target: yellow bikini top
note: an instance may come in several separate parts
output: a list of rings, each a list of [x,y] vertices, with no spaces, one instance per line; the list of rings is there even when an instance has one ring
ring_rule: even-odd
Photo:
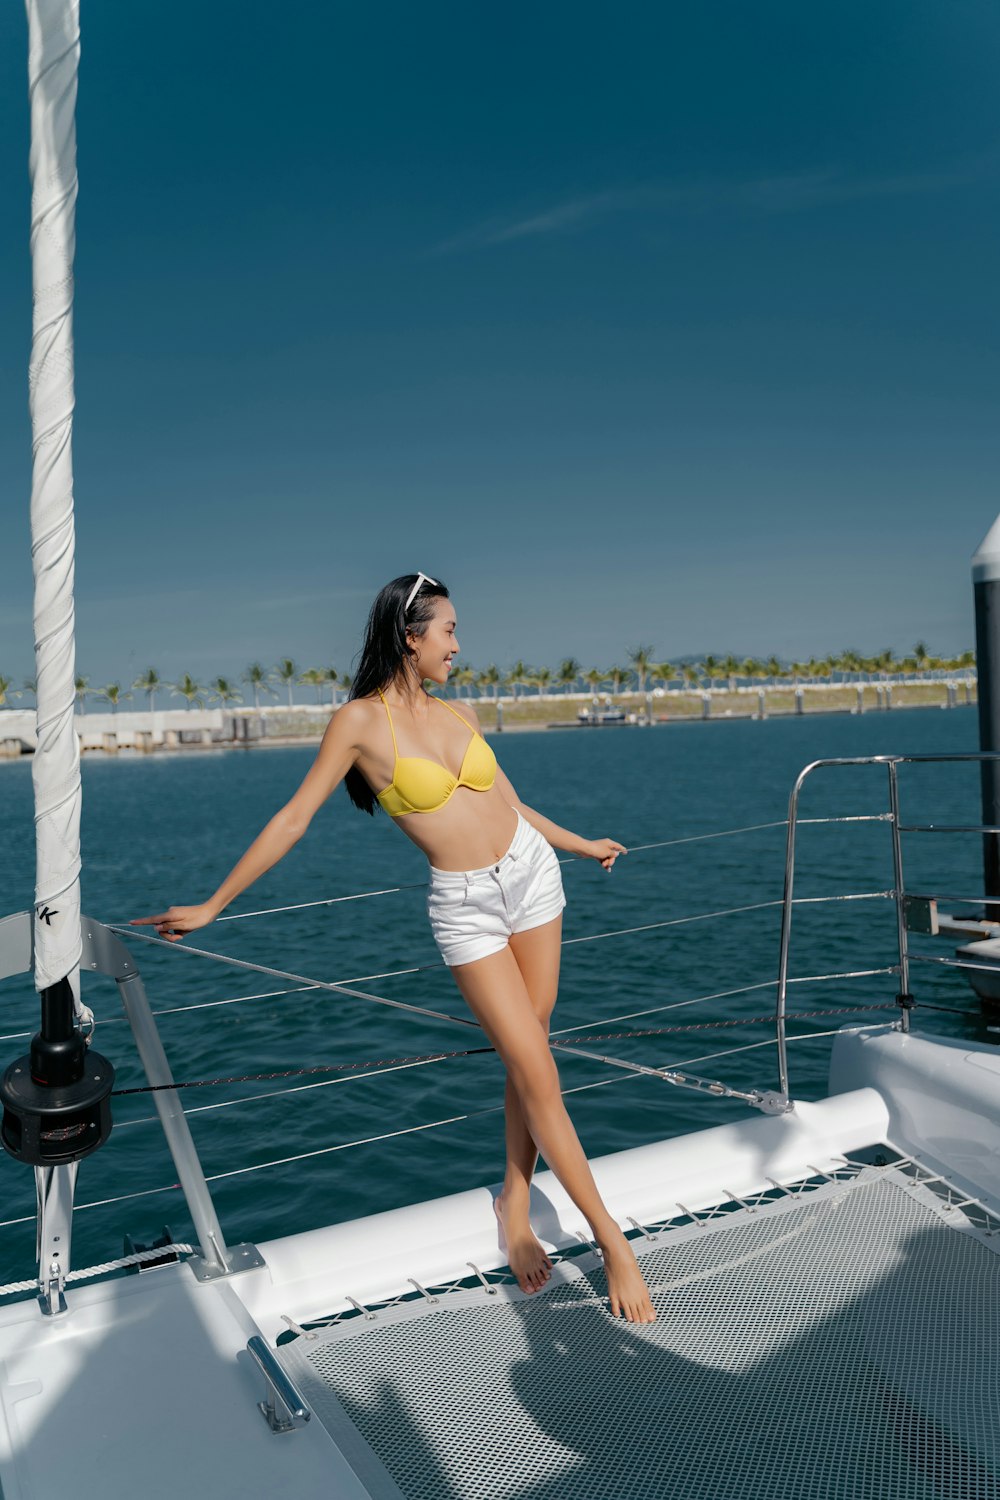
[[[394,745],[395,757],[392,783],[376,795],[378,803],[391,817],[396,818],[412,813],[430,813],[438,810],[446,804],[457,787],[462,786],[478,791],[487,791],[494,785],[497,763],[493,751],[478,731],[473,731],[457,778],[441,763],[422,757],[400,757],[389,706],[380,691],[379,696],[385,706]],[[468,721],[444,700],[433,699],[453,713],[468,728]]]

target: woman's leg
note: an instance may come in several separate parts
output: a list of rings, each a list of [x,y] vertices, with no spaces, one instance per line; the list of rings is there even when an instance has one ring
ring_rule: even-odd
[[[604,1255],[612,1314],[637,1322],[653,1321],[655,1314],[630,1245],[602,1202],[585,1156],[562,1099],[557,1070],[548,1044],[547,1031],[535,1013],[524,979],[509,946],[495,955],[451,969],[461,992],[502,1059],[519,1099],[529,1134],[575,1204],[585,1216]]]
[[[552,1261],[530,1227],[530,1185],[538,1155],[536,1144],[530,1133],[516,1089],[508,1075],[505,1091],[505,1113],[507,1162],[503,1189],[495,1205],[503,1228],[509,1263],[523,1291],[536,1291],[549,1279]],[[546,1031],[557,996],[561,943],[561,916],[544,925],[512,936],[510,948],[523,978],[534,1013]]]

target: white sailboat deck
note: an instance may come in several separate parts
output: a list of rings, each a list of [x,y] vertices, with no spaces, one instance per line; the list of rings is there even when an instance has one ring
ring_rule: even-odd
[[[633,1328],[607,1314],[600,1261],[589,1251],[561,1259],[546,1291],[527,1298],[505,1276],[486,1188],[258,1246],[264,1265],[224,1279],[199,1281],[188,1263],[73,1289],[69,1318],[43,1319],[33,1297],[0,1310],[0,1370],[3,1392],[0,1475],[4,1500],[35,1500],[67,1491],[116,1499],[137,1493],[172,1499],[184,1474],[205,1494],[427,1500],[713,1496],[936,1497],[989,1500],[1000,1494],[1000,1367],[996,1358],[1000,1319],[1000,1131],[977,1097],[995,1085],[996,1060],[988,1051],[890,1034],[847,1033],[837,1043],[834,1073],[861,1085],[824,1101],[599,1159],[594,1170],[617,1218],[645,1226],[635,1242],[659,1312],[657,1324]],[[311,1414],[295,1431],[274,1435],[257,1409],[266,1384],[246,1349],[255,1333],[275,1348]],[[539,1177],[537,1227],[556,1251],[579,1245],[581,1225],[550,1173]],[[961,1143],[963,1163],[993,1161],[974,1202],[947,1158],[949,1143]],[[82,1442],[100,1460],[90,1489],[79,1463]],[[911,1138],[917,1092],[924,1139]],[[861,1165],[859,1153],[888,1165]]]

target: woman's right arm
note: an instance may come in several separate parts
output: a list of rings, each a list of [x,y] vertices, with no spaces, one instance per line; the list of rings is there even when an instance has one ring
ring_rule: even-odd
[[[214,920],[237,896],[280,860],[306,832],[315,813],[335,789],[358,758],[359,740],[366,716],[366,706],[359,702],[351,702],[340,708],[331,718],[313,764],[295,794],[271,819],[209,900],[197,906],[173,906],[160,914],[132,920],[132,925],[154,925],[159,935],[173,942]]]

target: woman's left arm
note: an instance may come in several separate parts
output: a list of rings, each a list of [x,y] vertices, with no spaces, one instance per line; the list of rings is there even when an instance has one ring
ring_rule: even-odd
[[[605,870],[611,871],[619,854],[624,854],[628,852],[625,846],[610,838],[588,840],[562,827],[522,802],[506,774],[498,767],[495,783],[512,806],[555,848],[583,857],[596,859]]]
[[[509,779],[498,763],[495,784],[505,798],[542,836],[553,847],[582,857],[596,859],[605,870],[611,870],[619,854],[628,853],[626,847],[611,838],[588,840],[562,827],[522,802]],[[470,703],[465,702],[460,705],[462,711],[472,722],[477,731],[481,734],[478,718]]]

